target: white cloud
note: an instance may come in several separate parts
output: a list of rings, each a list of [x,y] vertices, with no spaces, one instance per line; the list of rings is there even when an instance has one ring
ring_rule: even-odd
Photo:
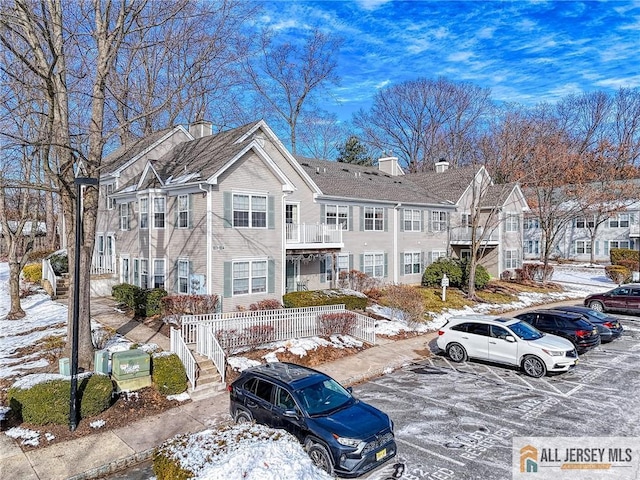
[[[391,0],[356,0],[356,2],[362,9],[367,10],[374,10],[385,4],[390,3],[393,1]]]

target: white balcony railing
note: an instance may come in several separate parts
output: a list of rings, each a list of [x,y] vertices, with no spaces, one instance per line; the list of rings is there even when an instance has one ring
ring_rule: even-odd
[[[96,275],[108,274],[112,274],[116,272],[115,256],[111,255],[99,254],[94,254],[92,259],[92,263],[90,273]]]
[[[640,224],[632,223],[629,226],[630,231],[629,234],[632,237],[639,237],[640,235]]]
[[[471,242],[472,232],[472,228],[454,229],[451,232],[451,242]],[[497,229],[493,229],[486,231],[482,228],[478,228],[476,232],[476,237],[478,240],[482,239],[482,242],[495,242],[499,241]]]
[[[286,248],[343,247],[342,229],[342,225],[312,224],[286,224]]]

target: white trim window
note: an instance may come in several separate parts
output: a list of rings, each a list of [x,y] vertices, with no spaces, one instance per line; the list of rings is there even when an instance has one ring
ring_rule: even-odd
[[[127,284],[131,283],[130,274],[130,259],[127,257],[122,257],[121,260],[121,283],[125,283]]]
[[[527,229],[539,229],[540,225],[539,218],[535,217],[529,217],[524,219],[524,228]]]
[[[189,279],[190,263],[188,260],[180,259],[177,262],[177,287],[178,293],[183,294],[189,294]]]
[[[132,283],[136,286],[140,287],[140,260],[136,258],[132,260],[134,261],[133,262]]]
[[[429,259],[430,263],[432,263],[436,261],[440,258],[446,258],[447,254],[446,250],[433,250],[435,251],[431,251],[429,255]]]
[[[139,229],[148,229],[149,225],[149,203],[147,197],[142,197],[138,199],[139,203]]]
[[[524,244],[524,250],[526,254],[530,254],[539,255],[540,253],[540,241],[538,240],[527,240]]]
[[[336,273],[338,280],[340,277],[340,272],[347,272],[350,270],[349,265],[349,254],[338,254],[336,260]],[[326,255],[324,259],[325,263],[325,272],[326,278],[324,281],[332,282],[333,276],[333,259],[332,255]]]
[[[447,230],[447,218],[448,216],[446,211],[431,211],[431,227],[432,231],[437,232],[442,232]]]
[[[610,218],[608,224],[609,228],[629,228],[630,221],[630,217],[628,213],[621,213]]]
[[[364,265],[363,272],[369,276],[376,278],[380,278],[384,277],[384,253],[365,253],[363,257],[364,261]]]
[[[520,229],[520,219],[519,215],[515,214],[507,214],[505,220],[505,231],[508,232],[518,232]]]
[[[176,204],[177,212],[177,228],[185,229],[189,227],[189,214],[190,216],[189,207],[189,195],[178,195]]]
[[[405,275],[416,274],[421,273],[421,252],[405,252],[403,256],[404,257],[403,266],[403,270]]]
[[[234,261],[232,268],[233,296],[257,293],[262,293],[267,291],[267,260],[249,260],[247,261]]]
[[[112,195],[114,191],[115,185],[114,183],[110,183],[105,185],[105,205],[108,210],[112,210],[115,206],[115,200],[110,196]]]
[[[404,231],[412,232],[411,231],[417,232],[421,232],[421,223],[422,213],[420,210],[412,209],[405,209],[403,216],[403,227]]]
[[[148,259],[140,259],[140,287],[143,289],[148,289],[149,285],[149,264]]]
[[[513,249],[505,250],[505,262],[504,269],[513,269],[520,268],[521,264],[520,258],[520,254],[519,250]]]
[[[243,228],[267,228],[267,195],[237,194],[233,194],[233,226]]]
[[[364,231],[384,231],[384,208],[380,207],[364,207]]]
[[[349,211],[348,206],[344,205],[325,205],[325,221],[327,225],[335,225],[333,226],[341,225],[343,230],[347,230],[349,221],[348,216]]]
[[[119,205],[120,229],[122,231],[128,231],[130,228],[130,219],[129,214],[130,212],[129,203],[123,203]]]
[[[577,255],[591,254],[592,250],[592,245],[590,240],[576,240],[574,246],[574,250]]]
[[[163,197],[153,197],[153,228],[158,229],[165,229],[166,205],[166,199]]]
[[[472,225],[472,217],[471,213],[463,213],[462,212],[461,217],[460,225],[462,229],[469,229]]]
[[[160,288],[165,289],[165,259],[153,259],[153,288]]]

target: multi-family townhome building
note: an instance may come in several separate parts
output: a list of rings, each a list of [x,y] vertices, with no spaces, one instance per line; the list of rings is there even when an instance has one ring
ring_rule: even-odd
[[[519,266],[522,238],[522,215],[527,205],[518,186],[493,186],[484,167],[448,169],[445,161],[438,164],[435,173],[404,174],[395,157],[381,158],[376,168],[292,156],[263,120],[237,128],[212,135],[210,123],[203,122],[164,131],[119,149],[104,160],[101,181],[94,272],[103,274],[104,283],[130,283],[146,288],[161,287],[174,294],[201,293],[218,294],[226,311],[302,289],[316,289],[337,286],[340,271],[358,270],[385,283],[419,284],[425,266],[441,256],[464,256],[470,244],[469,227],[463,225],[473,201],[474,182],[490,185],[475,203],[481,212],[497,211],[492,225],[483,232],[483,262],[493,275]]]
[[[630,201],[627,207],[609,215],[605,221],[599,221],[592,215],[581,215],[574,217],[561,228],[551,249],[551,258],[569,259],[582,262],[588,262],[592,260],[605,263],[610,261],[610,250],[615,248],[638,249],[640,237],[640,215],[638,203]],[[543,233],[540,227],[540,220],[532,213],[525,217],[524,230],[524,259],[529,260],[540,260],[542,253],[542,246]]]

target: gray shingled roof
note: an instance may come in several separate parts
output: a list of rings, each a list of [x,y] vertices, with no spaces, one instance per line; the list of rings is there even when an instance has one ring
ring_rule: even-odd
[[[457,203],[460,198],[477,174],[479,167],[471,166],[466,167],[450,168],[443,172],[423,172],[408,174],[407,176],[415,183],[419,185],[433,197],[453,203]]]
[[[112,172],[142,152],[156,142],[173,129],[174,128],[169,128],[150,134],[149,136],[139,139],[134,139],[121,146],[102,160],[100,170],[105,173]]]
[[[180,143],[169,152],[152,164],[165,183],[170,177],[176,178],[187,173],[199,173],[201,179],[206,179],[217,171],[226,163],[235,156],[251,142],[253,138],[248,138],[239,144],[235,142],[253,128],[259,122],[256,121],[243,126],[191,141]]]
[[[433,195],[421,185],[412,181],[411,176],[407,175],[393,176],[381,171],[376,167],[368,167],[338,162],[297,157],[299,162],[311,178],[318,186],[324,195],[330,196],[378,201],[402,202],[420,204],[441,204],[443,199]]]

